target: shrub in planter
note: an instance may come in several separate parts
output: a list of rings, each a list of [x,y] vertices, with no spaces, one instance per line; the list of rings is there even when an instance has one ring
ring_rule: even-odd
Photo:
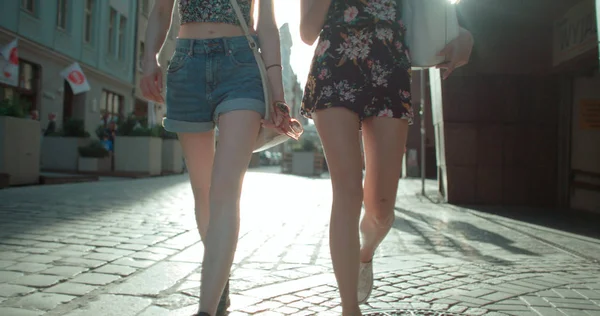
[[[90,139],[90,135],[85,129],[84,121],[80,119],[68,119],[63,122],[62,129],[58,132],[47,135],[44,139],[42,145],[42,168],[49,170],[72,171],[78,170],[78,148],[89,144]]]
[[[78,170],[82,172],[105,172],[110,171],[111,167],[111,161],[109,152],[99,140],[93,140],[90,144],[86,146],[82,146],[78,148],[79,155],[78,166]]]
[[[162,171],[166,173],[179,173],[183,172],[183,152],[179,141],[176,133],[168,132],[162,127],[160,127],[161,138],[163,139],[162,146]]]
[[[39,182],[40,148],[40,143],[41,131],[39,121],[26,118],[30,104],[17,98],[0,100],[0,173],[8,174],[10,185],[32,184]]]
[[[162,151],[161,126],[148,126],[147,120],[130,115],[118,123],[117,135],[114,146],[115,158],[115,170],[127,172],[136,172],[153,175],[157,175],[161,173],[162,165]]]

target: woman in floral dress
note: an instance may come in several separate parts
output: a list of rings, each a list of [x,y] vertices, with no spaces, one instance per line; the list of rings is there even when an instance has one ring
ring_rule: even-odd
[[[359,305],[367,301],[373,285],[372,261],[375,250],[390,230],[394,220],[394,208],[409,125],[414,118],[411,103],[411,68],[410,57],[404,41],[405,26],[401,22],[400,0],[302,0],[300,33],[304,42],[311,45],[319,38],[304,93],[302,114],[314,120],[322,141],[332,181],[333,199],[330,229],[330,249],[335,273],[342,301],[343,315],[361,315]],[[455,68],[468,62],[472,45],[472,36],[462,28],[461,35],[443,50],[449,62],[439,67],[445,68],[444,78]],[[366,166],[366,174],[363,185],[361,150],[359,134],[362,129]],[[359,225],[362,201],[365,205],[365,213]],[[362,238],[362,248],[360,242],[359,231]]]

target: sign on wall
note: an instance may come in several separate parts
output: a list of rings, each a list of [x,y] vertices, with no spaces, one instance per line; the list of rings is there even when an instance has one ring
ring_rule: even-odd
[[[74,95],[89,91],[90,87],[88,82],[79,64],[75,62],[63,70],[60,74],[64,79],[68,81],[72,90]]]
[[[586,99],[580,101],[580,128],[584,130],[600,130],[600,99]]]
[[[13,86],[19,86],[19,72],[18,43],[18,39],[15,39],[0,49],[0,68],[1,72],[0,77],[0,83],[7,84]]]
[[[574,58],[593,49],[598,49],[598,26],[596,21],[595,0],[581,0],[578,4],[568,10],[564,16],[555,21],[553,33],[553,65],[556,66]]]

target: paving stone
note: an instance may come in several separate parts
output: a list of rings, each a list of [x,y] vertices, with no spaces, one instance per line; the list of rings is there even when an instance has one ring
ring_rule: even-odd
[[[106,264],[106,261],[96,260],[90,259],[86,259],[74,257],[72,258],[64,258],[55,262],[55,264],[60,265],[67,265],[84,267],[89,268],[95,268],[100,266]]]
[[[88,270],[88,268],[75,266],[54,266],[54,267],[44,270],[39,273],[44,274],[55,275],[67,277],[73,277],[79,274]]]
[[[15,305],[26,309],[51,310],[55,308],[59,305],[70,301],[76,297],[74,296],[51,293],[41,293],[37,292],[26,296],[18,300]]]
[[[29,293],[37,290],[34,288],[23,286],[11,284],[0,284],[0,296],[5,297],[10,297]]]
[[[94,270],[94,272],[108,274],[114,274],[122,276],[127,276],[137,271],[137,269],[127,266],[108,264]]]
[[[121,244],[115,247],[121,249],[136,250],[134,251],[142,250],[149,247],[147,246],[149,245],[139,244]]]
[[[26,257],[30,254],[15,252],[8,252],[4,251],[6,252],[0,252],[0,258],[5,261],[14,261],[20,258]]]
[[[33,273],[45,270],[51,267],[50,265],[37,263],[21,262],[7,268],[5,268],[5,270],[10,271],[14,271],[26,273]]]
[[[127,266],[135,268],[146,268],[156,263],[155,261],[145,260],[141,260],[130,258],[122,258],[112,262],[112,264],[116,265],[120,265]]]
[[[43,314],[45,312],[39,311],[34,311],[17,308],[8,307],[4,307],[0,306],[0,315],[13,316],[38,316]]]
[[[120,279],[122,277],[115,275],[90,272],[86,272],[79,275],[72,279],[71,278],[71,282],[78,283],[93,285],[105,285],[113,282]]]
[[[111,290],[110,293],[118,294],[139,295],[155,295],[171,287],[189,274],[197,268],[197,265],[191,263],[173,262],[161,262],[144,271],[131,277]]]
[[[23,276],[19,278],[12,281],[11,283],[21,285],[44,288],[45,287],[49,287],[63,280],[63,277],[58,276],[46,275],[34,274],[32,275]]]
[[[99,295],[97,300],[91,302],[86,306],[65,314],[67,316],[78,316],[101,315],[133,316],[137,315],[148,306],[151,304],[151,300],[146,298],[117,295]]]
[[[66,283],[61,283],[44,290],[43,292],[64,294],[78,296],[82,296],[96,289],[96,286],[89,285],[76,283],[64,282]]]
[[[166,316],[173,315],[171,310],[163,308],[156,306],[150,306],[138,315],[139,316]],[[186,314],[189,315],[191,314]]]
[[[11,271],[0,271],[0,282],[2,283],[9,282],[23,276],[23,273]]]

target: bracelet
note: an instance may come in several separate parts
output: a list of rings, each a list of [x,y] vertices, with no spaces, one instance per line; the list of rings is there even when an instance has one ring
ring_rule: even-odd
[[[266,70],[268,70],[273,67],[277,67],[282,68],[282,65],[280,64],[274,64],[269,66],[268,67],[267,65]]]

